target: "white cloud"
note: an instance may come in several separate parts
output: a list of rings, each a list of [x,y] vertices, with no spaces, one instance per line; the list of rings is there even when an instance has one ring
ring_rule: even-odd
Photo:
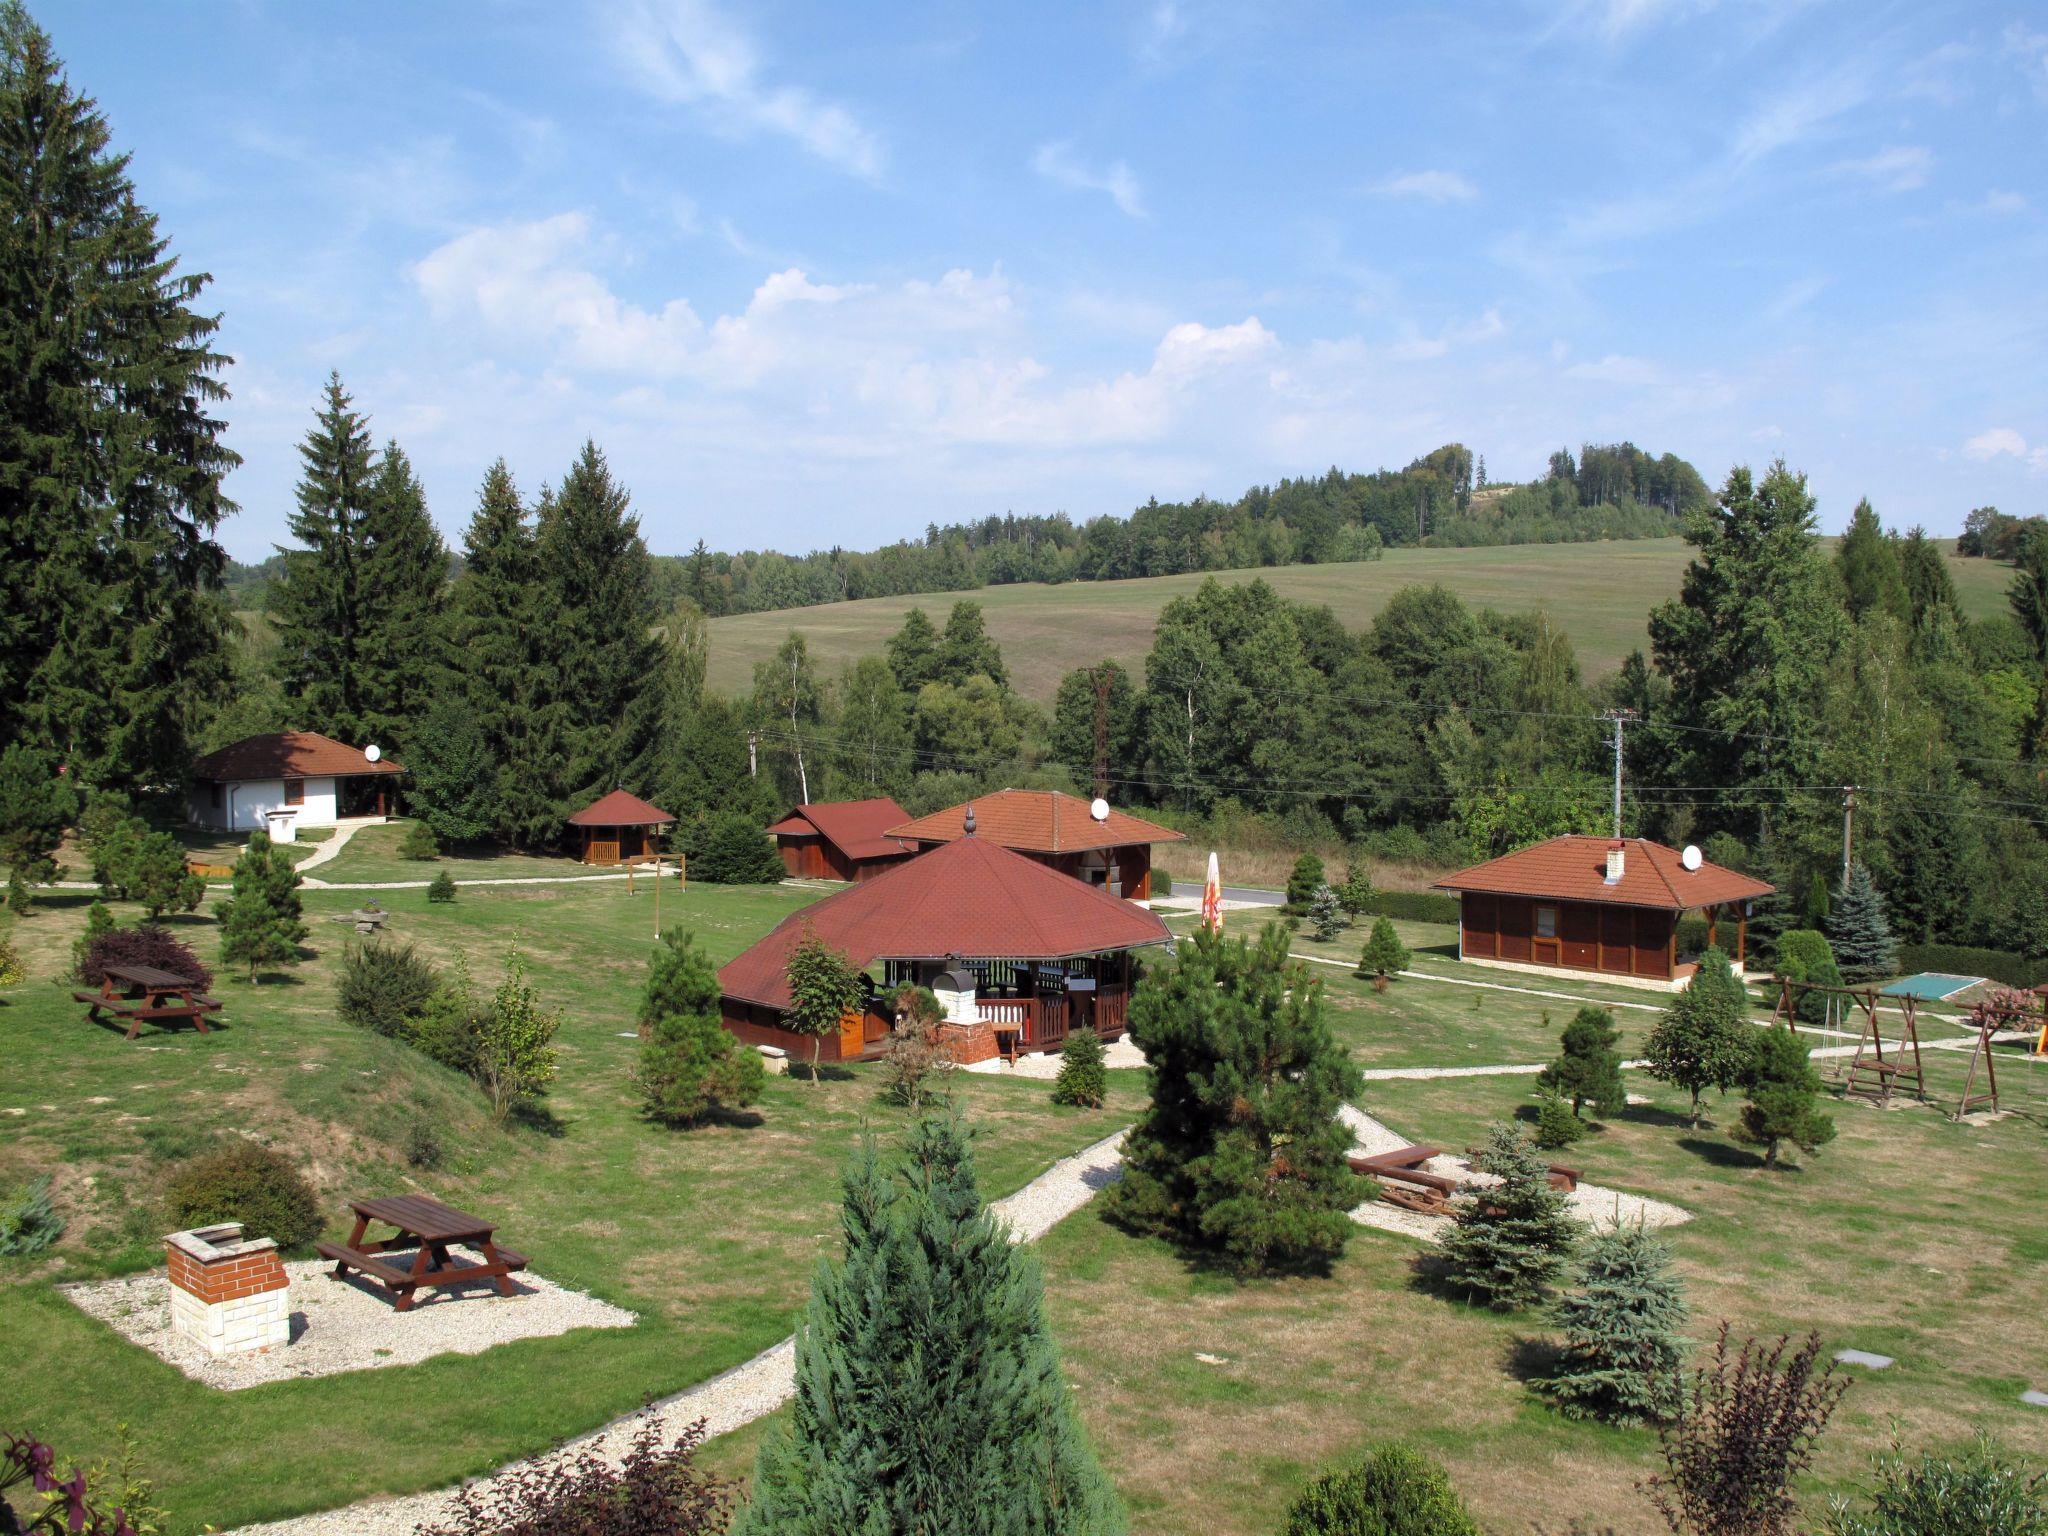
[[[1971,459],[1988,462],[2007,456],[2017,459],[2036,472],[2048,472],[2048,443],[2030,448],[2026,437],[2010,427],[1995,427],[1977,434],[1963,445],[1963,453]]]
[[[1977,210],[1986,213],[2004,215],[2025,212],[2030,206],[2029,199],[2022,193],[1995,189],[1988,192],[1977,206]]]
[[[880,140],[843,106],[820,99],[800,86],[767,84],[757,47],[737,23],[707,0],[637,0],[616,14],[613,33],[619,54],[644,87],[663,100],[703,107],[721,128],[739,133],[768,132],[789,138],[816,157],[867,179],[879,178],[885,160]]]
[[[1416,198],[1437,203],[1474,200],[1478,195],[1478,189],[1470,180],[1458,172],[1438,169],[1430,169],[1397,175],[1375,185],[1370,190],[1380,195]]]
[[[2034,32],[2016,21],[2008,27],[2005,36],[2005,52],[2016,60],[2034,90],[2044,101],[2048,101],[2048,33]]]
[[[1042,144],[1032,156],[1031,167],[1035,173],[1057,184],[1074,189],[1105,193],[1128,216],[1141,219],[1147,217],[1141,186],[1126,163],[1120,159],[1100,169],[1088,166],[1075,157],[1070,140]]]
[[[1618,354],[1609,354],[1596,361],[1574,364],[1563,371],[1568,378],[1632,387],[1647,387],[1660,383],[1664,376],[1657,364],[1647,358]]]
[[[1489,308],[1475,320],[1449,325],[1433,336],[1412,333],[1387,349],[1387,356],[1392,360],[1405,362],[1431,360],[1446,356],[1455,347],[1468,346],[1498,338],[1506,333],[1508,326],[1497,308]]]
[[[1933,157],[1931,151],[1922,146],[1890,146],[1865,157],[1837,162],[1831,169],[1837,175],[1865,181],[1885,193],[1901,193],[1926,185],[1932,171]]]

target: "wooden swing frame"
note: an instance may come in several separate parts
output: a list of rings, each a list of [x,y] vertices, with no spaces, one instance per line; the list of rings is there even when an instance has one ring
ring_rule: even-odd
[[[1798,1005],[1808,993],[1818,992],[1831,999],[1846,999],[1862,1011],[1863,1020],[1856,1051],[1842,1080],[1845,1093],[1888,1107],[1897,1086],[1910,1083],[1914,1096],[1924,1104],[1927,1096],[1917,1023],[1917,1000],[1909,995],[1886,994],[1873,987],[1857,988],[1796,980],[1779,976],[1780,993],[1771,1023],[1795,1028]],[[1900,1014],[1900,1037],[1888,1059],[1879,1010],[1884,1002],[1895,1004]]]

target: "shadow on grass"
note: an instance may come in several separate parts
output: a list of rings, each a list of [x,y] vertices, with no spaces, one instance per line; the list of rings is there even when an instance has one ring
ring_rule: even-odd
[[[1432,1249],[1414,1255],[1411,1266],[1409,1288],[1435,1299],[1483,1311],[1488,1310],[1467,1287],[1456,1280],[1449,1264],[1439,1251]]]
[[[792,1081],[802,1080],[808,1083],[837,1082],[854,1081],[858,1075],[847,1066],[828,1062],[820,1062],[814,1067],[811,1062],[792,1060],[788,1064],[786,1075]]]
[[[1696,1129],[1689,1114],[1671,1110],[1655,1105],[1629,1105],[1619,1117],[1628,1123],[1650,1127]],[[1703,1113],[1701,1127],[1711,1123]]]
[[[1088,1207],[1098,1220],[1133,1238],[1157,1242],[1175,1258],[1189,1276],[1234,1287],[1279,1279],[1330,1279],[1334,1268],[1334,1257],[1307,1256],[1298,1261],[1248,1269],[1238,1266],[1225,1251],[1184,1240],[1178,1233],[1163,1230],[1141,1217],[1127,1218],[1111,1204],[1098,1201]],[[1121,1169],[1092,1172],[1084,1180],[1098,1190],[1120,1182]]]
[[[1723,1168],[1759,1169],[1765,1166],[1763,1157],[1755,1152],[1724,1142],[1711,1140],[1700,1136],[1680,1137],[1676,1145],[1715,1166]]]
[[[507,1123],[552,1139],[562,1139],[567,1133],[567,1123],[545,1101],[525,1100],[514,1105],[507,1117]]]
[[[1510,1376],[1526,1385],[1555,1375],[1564,1357],[1564,1350],[1558,1342],[1550,1338],[1517,1336],[1509,1341],[1504,1351],[1503,1367]]]

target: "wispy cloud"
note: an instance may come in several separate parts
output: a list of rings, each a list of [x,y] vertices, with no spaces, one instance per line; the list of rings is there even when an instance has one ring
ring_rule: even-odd
[[[845,107],[821,99],[802,86],[769,84],[756,44],[737,23],[706,0],[640,0],[618,12],[614,26],[618,53],[640,82],[660,99],[700,107],[725,131],[775,133],[791,140],[821,160],[867,179],[879,178],[885,161],[881,141]]]
[[[1471,201],[1478,197],[1478,188],[1466,177],[1458,172],[1440,169],[1429,169],[1396,175],[1373,185],[1368,190],[1378,195],[1419,199],[1437,203]]]
[[[2048,102],[2048,33],[2034,31],[2015,21],[2008,28],[2005,35],[2005,50],[2008,56],[2015,59],[2037,95]]]
[[[1963,446],[1963,455],[1975,460],[1987,462],[2008,456],[2019,460],[2036,472],[2048,471],[2048,444],[2030,447],[2027,438],[2011,427],[1995,427],[1984,431],[1969,439]]]
[[[1922,146],[1890,146],[1864,157],[1840,161],[1830,168],[1836,175],[1864,182],[1883,192],[1896,194],[1917,189],[1927,184],[1932,171],[1934,158],[1930,150]]]
[[[1032,156],[1031,167],[1038,175],[1068,188],[1107,194],[1120,210],[1130,217],[1142,219],[1148,216],[1141,187],[1127,164],[1120,159],[1098,169],[1085,164],[1074,155],[1071,140],[1042,144]]]

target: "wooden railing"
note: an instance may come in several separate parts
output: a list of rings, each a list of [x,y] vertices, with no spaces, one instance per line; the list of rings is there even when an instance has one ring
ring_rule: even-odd
[[[1001,1028],[1019,1030],[1018,1048],[1026,1050],[1047,1050],[1059,1047],[1067,1038],[1075,1012],[1071,997],[1050,993],[1021,998],[978,998],[976,1005],[981,1020]],[[1093,1014],[1097,1032],[1107,1037],[1120,1035],[1126,1027],[1128,993],[1121,989],[1095,993]]]

